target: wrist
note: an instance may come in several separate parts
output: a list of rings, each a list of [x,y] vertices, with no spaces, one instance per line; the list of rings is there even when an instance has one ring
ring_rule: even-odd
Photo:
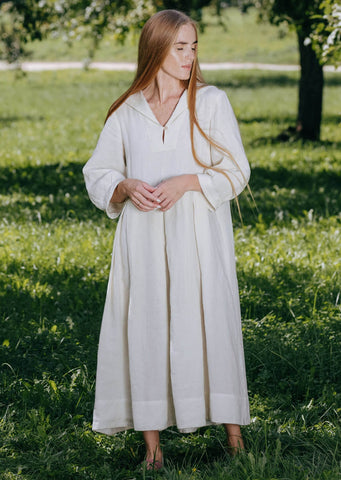
[[[120,198],[122,198],[122,201],[125,200],[128,195],[127,193],[126,184],[127,180],[125,179],[124,178],[117,186],[117,191]]]
[[[122,180],[122,181],[118,183],[115,189],[111,198],[111,202],[116,203],[121,203],[125,201],[128,195],[127,196],[125,185],[125,180]]]
[[[196,174],[185,174],[184,176],[183,174],[183,179],[184,191],[200,191],[200,184],[198,178]]]

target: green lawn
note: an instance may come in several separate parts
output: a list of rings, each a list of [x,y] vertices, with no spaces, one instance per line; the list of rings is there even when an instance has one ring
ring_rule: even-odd
[[[341,324],[340,320],[341,196],[341,132],[338,106],[341,102],[341,74],[326,75],[322,142],[279,142],[275,136],[295,121],[298,73],[212,72],[206,78],[227,91],[239,120],[245,146],[252,168],[251,186],[258,208],[254,209],[244,194],[241,198],[243,226],[235,213],[235,234],[252,423],[243,429],[248,453],[234,460],[227,457],[223,427],[202,428],[197,434],[181,435],[174,427],[161,434],[167,466],[162,474],[148,474],[139,470],[139,462],[144,458],[142,435],[131,431],[111,438],[91,432],[97,346],[115,224],[92,206],[86,194],[80,170],[94,147],[109,104],[128,86],[133,74],[70,71],[30,74],[17,78],[13,72],[0,73],[0,207],[1,211],[0,230],[0,366],[0,478],[5,480],[134,479],[152,478],[197,480],[336,480],[340,478],[340,404]]]
[[[298,56],[296,34],[292,31],[287,31],[282,27],[278,28],[267,23],[258,23],[256,10],[250,10],[250,13],[242,15],[237,8],[228,8],[223,11],[222,19],[224,26],[220,26],[218,18],[212,14],[212,9],[204,9],[205,32],[199,36],[199,54],[201,61],[210,62],[261,62],[298,64]],[[62,39],[52,39],[41,42],[35,42],[28,46],[34,60],[85,60],[89,54],[89,42],[85,40],[74,42],[71,49]],[[137,51],[137,37],[131,36],[124,45],[120,45],[107,35],[102,42],[95,56],[95,60],[102,61],[136,61]]]

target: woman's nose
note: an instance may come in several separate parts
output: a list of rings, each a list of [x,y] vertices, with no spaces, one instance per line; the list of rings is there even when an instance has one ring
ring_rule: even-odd
[[[189,61],[193,62],[195,56],[195,52],[194,52],[191,47],[190,49],[186,50],[185,55],[186,59],[191,60]]]

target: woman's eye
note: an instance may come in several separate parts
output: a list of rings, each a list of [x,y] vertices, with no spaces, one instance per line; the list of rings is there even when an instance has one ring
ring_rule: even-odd
[[[177,48],[178,51],[182,51],[184,49],[182,48]]]

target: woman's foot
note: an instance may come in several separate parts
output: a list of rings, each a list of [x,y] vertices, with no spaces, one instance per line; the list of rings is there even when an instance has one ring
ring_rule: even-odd
[[[157,471],[163,468],[163,462],[162,458],[161,461],[157,460],[152,459],[154,458],[149,458],[147,457],[145,461],[142,463],[145,463],[146,467],[146,470],[150,470]]]
[[[147,449],[146,458],[145,456],[146,468],[148,470],[160,470],[163,466],[163,456],[160,447],[157,447],[156,450],[152,451]]]
[[[152,470],[157,471],[163,468],[163,456],[161,450],[158,448],[156,452],[154,453],[148,450],[145,459],[142,463],[142,468],[148,470]]]
[[[143,433],[146,446],[146,455],[145,459],[142,463],[146,465],[146,470],[160,470],[163,466],[163,458],[162,451],[160,445],[159,431],[145,431]]]

